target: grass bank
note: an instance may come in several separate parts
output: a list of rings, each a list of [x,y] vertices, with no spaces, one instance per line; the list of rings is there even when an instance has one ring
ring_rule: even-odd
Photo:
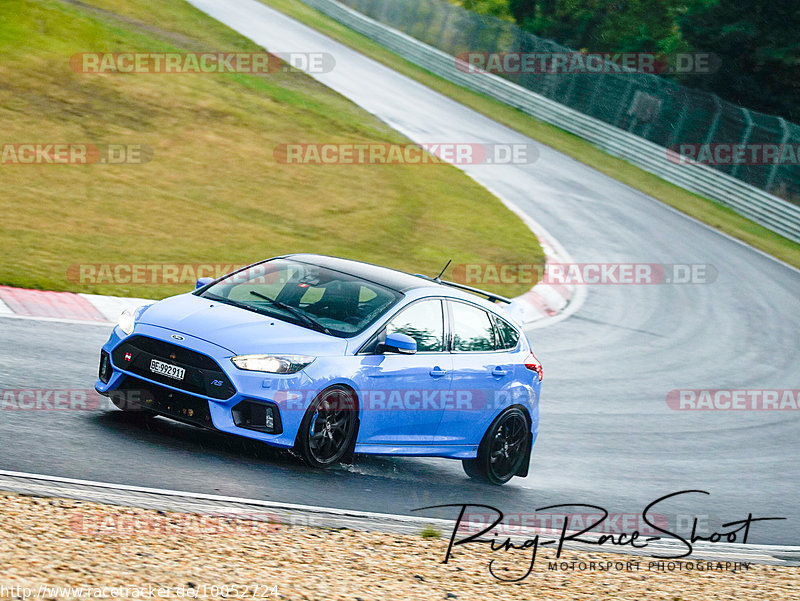
[[[407,139],[338,94],[299,72],[257,74],[85,74],[70,69],[70,57],[80,52],[115,52],[260,51],[256,45],[181,1],[109,0],[70,2],[58,0],[8,0],[0,4],[0,121],[4,130],[0,144],[46,143],[142,145],[152,157],[142,164],[0,164],[0,212],[0,284],[60,290],[158,298],[186,290],[186,284],[131,284],[123,277],[90,281],[76,276],[76,266],[88,264],[243,264],[278,254],[301,251],[344,256],[435,275],[449,257],[456,262],[519,263],[542,262],[542,251],[534,235],[498,199],[450,165],[302,165],[281,163],[272,155],[278,145],[297,142],[368,143],[408,143]],[[522,285],[505,293],[522,293],[528,286]]]

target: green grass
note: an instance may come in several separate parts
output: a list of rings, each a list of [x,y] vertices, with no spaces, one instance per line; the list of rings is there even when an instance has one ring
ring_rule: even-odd
[[[796,267],[800,267],[800,244],[795,243],[753,222],[715,201],[696,195],[643,170],[621,159],[611,156],[576,136],[484,95],[463,88],[417,66],[398,55],[304,4],[293,0],[259,0],[314,28],[340,42],[495,120],[584,163],[695,218],[778,258]]]
[[[431,538],[436,539],[441,538],[442,534],[441,530],[437,529],[433,525],[427,524],[422,529],[420,532],[420,537],[427,539]]]
[[[70,266],[91,263],[247,263],[278,254],[301,251],[347,256],[415,272],[435,274],[445,262],[541,263],[544,257],[535,236],[501,202],[457,169],[448,165],[286,165],[272,158],[276,145],[295,142],[405,143],[409,141],[354,104],[299,72],[259,75],[163,74],[77,74],[69,68],[69,57],[79,52],[164,51],[259,51],[256,45],[179,0],[95,0],[84,4],[53,0],[6,0],[0,4],[0,103],[1,143],[47,143],[142,144],[153,148],[153,160],[140,165],[1,165],[0,284],[27,287],[158,298],[186,290],[184,285],[77,284],[66,276]],[[528,286],[503,287],[502,294],[521,294]]]

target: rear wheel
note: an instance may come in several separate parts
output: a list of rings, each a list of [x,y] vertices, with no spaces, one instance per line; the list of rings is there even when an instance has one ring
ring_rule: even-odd
[[[335,386],[320,393],[311,404],[302,421],[295,448],[306,464],[318,468],[326,468],[338,463],[350,451],[356,431],[356,406],[353,393],[345,387]]]
[[[522,410],[514,407],[507,410],[497,417],[486,432],[478,450],[478,456],[474,459],[462,460],[462,465],[465,472],[469,477],[485,481],[498,485],[502,485],[512,478],[519,470],[526,456],[525,447],[528,443],[530,434],[527,418]]]

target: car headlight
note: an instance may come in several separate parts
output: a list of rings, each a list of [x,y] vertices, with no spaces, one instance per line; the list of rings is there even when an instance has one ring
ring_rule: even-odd
[[[315,357],[298,355],[277,355],[259,354],[257,355],[244,355],[231,357],[231,360],[236,367],[245,370],[281,374],[292,374],[301,370],[314,361]]]
[[[140,305],[140,306],[133,309],[126,309],[120,314],[117,324],[126,335],[130,335],[132,333],[136,321],[139,317],[142,311],[151,305],[152,303]]]

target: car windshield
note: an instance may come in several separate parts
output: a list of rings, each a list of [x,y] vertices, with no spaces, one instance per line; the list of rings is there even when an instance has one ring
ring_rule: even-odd
[[[228,276],[198,293],[199,296],[279,318],[307,328],[313,329],[339,337],[348,337],[360,333],[399,300],[402,296],[399,292],[349,274],[289,259],[275,259],[251,266]]]

